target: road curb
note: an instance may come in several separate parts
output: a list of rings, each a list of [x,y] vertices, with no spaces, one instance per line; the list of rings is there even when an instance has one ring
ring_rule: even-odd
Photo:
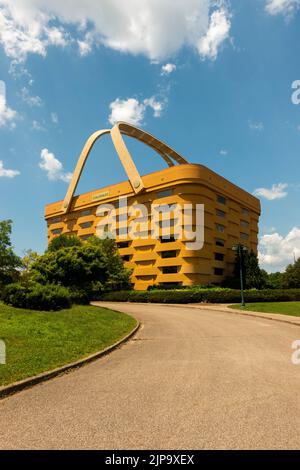
[[[61,375],[65,373],[84,366],[102,357],[107,355],[127,342],[130,338],[136,334],[139,329],[141,325],[139,321],[135,318],[137,324],[133,330],[123,338],[117,342],[101,351],[95,353],[84,358],[55,369],[48,371],[42,373],[36,376],[25,379],[21,381],[16,382],[7,386],[0,387],[0,400],[26,389],[38,384],[44,382]]]
[[[179,308],[186,308],[199,309],[218,312],[227,313],[238,315],[246,317],[252,317],[270,320],[294,325],[300,327],[300,322],[293,320],[294,317],[286,315],[282,318],[283,314],[269,314],[261,312],[250,311],[246,311],[239,309],[233,309],[221,303],[219,308],[217,304],[213,304],[209,305],[208,303],[199,304],[183,304],[161,303],[155,303],[147,302],[149,303],[133,302],[116,302],[108,301],[102,303],[111,303],[141,305],[165,306]],[[105,308],[104,304],[99,306],[101,306]],[[282,315],[281,318],[277,316]]]
[[[300,327],[300,323],[295,321],[289,318],[293,318],[293,317],[286,315],[288,317],[287,319],[283,318],[278,318],[268,315],[274,315],[272,314],[263,314],[262,312],[248,311],[247,312],[242,310],[236,309],[232,309],[228,307],[227,309],[218,310],[227,313],[237,314],[241,316],[246,316],[258,318],[265,319],[272,321],[276,321],[278,322],[285,323]],[[273,314],[276,315],[282,315],[280,314]]]

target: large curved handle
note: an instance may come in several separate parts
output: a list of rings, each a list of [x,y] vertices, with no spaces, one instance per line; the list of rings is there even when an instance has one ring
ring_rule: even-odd
[[[111,134],[112,140],[118,155],[132,186],[133,190],[136,194],[140,192],[144,189],[144,185],[140,175],[125,144],[122,134],[132,137],[146,144],[159,153],[169,166],[174,166],[174,161],[179,164],[189,163],[184,158],[160,140],[148,133],[130,124],[123,122],[119,122],[110,130],[107,129],[98,131],[91,135],[87,141],[83,149],[79,158],[73,175],[62,207],[62,213],[68,212],[69,208],[87,159],[96,141],[106,134]]]

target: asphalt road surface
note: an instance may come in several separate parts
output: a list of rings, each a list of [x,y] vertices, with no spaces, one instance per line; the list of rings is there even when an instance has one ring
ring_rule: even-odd
[[[300,365],[293,365],[291,361],[293,340],[300,339],[300,327],[288,324],[230,313],[180,307],[105,303],[106,306],[132,314],[141,321],[142,327],[134,338],[113,353],[74,372],[36,386],[0,402],[0,416],[1,430],[0,449],[222,449],[300,449]]]

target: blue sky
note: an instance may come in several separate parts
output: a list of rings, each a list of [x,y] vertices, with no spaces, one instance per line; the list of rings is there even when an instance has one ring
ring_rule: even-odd
[[[86,138],[95,130],[109,127],[117,119],[129,120],[161,138],[192,162],[204,164],[262,199],[262,215],[260,225],[260,263],[269,271],[281,269],[300,255],[300,228],[299,213],[300,191],[299,168],[300,133],[300,105],[292,103],[292,83],[300,78],[300,58],[297,46],[300,40],[300,0],[217,0],[129,0],[123,4],[115,0],[74,0],[65,2],[40,0],[0,0],[0,177],[0,217],[13,219],[13,242],[19,255],[29,248],[42,252],[46,245],[46,225],[43,218],[44,205],[64,198],[69,178]],[[95,145],[77,192],[87,191],[123,180],[125,176],[108,138]],[[159,158],[151,155],[141,145],[128,142],[140,172],[145,173],[164,167]]]

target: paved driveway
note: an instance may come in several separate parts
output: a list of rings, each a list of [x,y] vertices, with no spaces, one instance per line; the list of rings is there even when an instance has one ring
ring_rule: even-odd
[[[279,322],[216,311],[167,306],[105,303],[104,305],[133,314],[142,322],[142,327],[134,338],[118,350],[96,362],[71,373],[32,388],[0,402],[0,415],[1,431],[0,448],[95,449],[123,449],[127,448],[150,449],[176,448],[225,449],[250,448],[300,448],[300,367],[291,363],[291,343],[300,337],[300,327]]]

